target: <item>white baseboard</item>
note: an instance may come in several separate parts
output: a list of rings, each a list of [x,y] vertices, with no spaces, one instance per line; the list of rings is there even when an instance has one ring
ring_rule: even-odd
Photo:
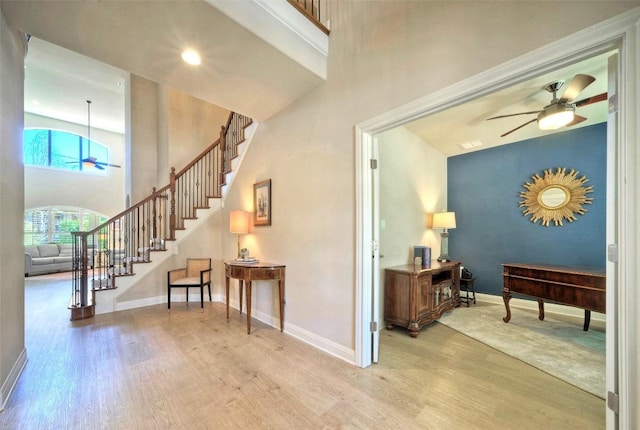
[[[4,410],[6,403],[15,387],[23,370],[28,360],[27,356],[27,352],[26,348],[23,348],[7,377],[0,388],[0,412]]]
[[[285,320],[284,333],[289,335],[333,356],[355,365],[355,351],[306,330],[290,323]],[[168,298],[164,295],[143,299],[117,303],[117,310],[124,310],[165,303]],[[274,328],[279,329],[280,325],[279,318],[254,309],[252,309],[252,317]],[[223,294],[214,294],[211,299],[215,302],[226,303],[225,298]],[[187,295],[183,294],[172,294],[172,301],[185,301]],[[200,299],[199,293],[197,294],[189,294],[189,301],[198,303]],[[237,310],[239,307],[238,300],[231,299],[230,303],[230,307]]]
[[[549,315],[554,314],[572,317],[582,319],[584,318],[584,311],[583,309],[570,306],[545,302],[544,307],[545,315]],[[528,300],[517,298],[512,298],[509,303],[510,308],[518,308],[538,311],[538,304],[536,300]],[[502,296],[493,295],[481,293],[476,293],[476,298],[478,302],[481,302],[505,305]],[[597,321],[606,322],[606,315],[602,313],[591,311],[591,321]]]
[[[295,325],[285,321],[284,328],[284,333],[289,335],[311,346],[342,360],[351,364],[355,365],[355,351],[334,342]],[[260,321],[273,327],[279,329],[280,325],[279,319],[259,311],[252,310],[252,316]]]
[[[116,302],[115,311],[125,310],[161,304],[167,304],[167,295],[162,295],[160,296],[151,297],[135,300]],[[186,302],[186,293],[172,293],[172,302]],[[199,303],[200,299],[200,293],[189,293],[189,302],[194,302]],[[215,302],[220,301],[224,303],[223,297],[218,294],[212,294],[212,301]],[[205,301],[208,301],[208,293],[205,289]]]

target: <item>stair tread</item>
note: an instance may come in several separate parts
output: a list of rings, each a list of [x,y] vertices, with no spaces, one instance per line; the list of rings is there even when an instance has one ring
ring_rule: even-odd
[[[167,247],[159,248],[150,247],[162,245],[167,241],[178,241],[173,232],[187,230],[185,220],[198,220],[197,209],[211,209],[218,206],[210,203],[209,199],[222,199],[225,189],[229,184],[227,176],[234,171],[231,161],[241,156],[238,146],[247,141],[245,129],[255,123],[252,119],[233,112],[223,130],[227,137],[225,148],[218,145],[225,140],[217,140],[178,174],[172,167],[172,181],[186,173],[210,152],[217,151],[218,161],[202,172],[209,175],[200,182],[195,182],[196,191],[185,192],[186,200],[183,204],[192,207],[183,211],[194,215],[185,217],[180,216],[180,211],[174,211],[175,200],[170,200],[176,191],[167,185],[160,192],[153,188],[153,194],[134,207],[143,207],[142,212],[132,222],[136,229],[131,236],[117,237],[112,240],[108,237],[102,242],[90,242],[92,263],[94,265],[96,255],[100,255],[102,265],[96,272],[91,265],[93,272],[84,277],[84,286],[89,280],[91,300],[89,305],[78,307],[73,305],[71,299],[72,319],[83,319],[93,316],[96,308],[95,292],[116,289],[116,278],[136,275],[134,268],[135,264],[153,262],[150,251],[168,251]],[[159,229],[156,236],[156,197],[168,201],[158,203],[160,212],[158,217]],[[150,243],[147,237],[151,230],[146,231],[153,221],[153,238]],[[88,240],[85,236],[83,243],[86,250]],[[162,239],[161,235],[170,235],[175,237]],[[172,213],[163,213],[169,206]],[[146,208],[152,199],[154,206]],[[133,249],[132,256],[124,257]],[[213,186],[209,187],[205,181],[210,181]],[[120,217],[130,212],[128,208]],[[153,215],[149,218],[141,218],[149,216],[151,209]],[[165,226],[166,221],[170,221],[170,226]],[[109,257],[109,251],[113,252],[113,257]],[[125,247],[120,246],[123,238]],[[121,287],[127,289],[125,282]],[[84,265],[85,274],[88,268]],[[152,245],[145,247],[145,243]]]

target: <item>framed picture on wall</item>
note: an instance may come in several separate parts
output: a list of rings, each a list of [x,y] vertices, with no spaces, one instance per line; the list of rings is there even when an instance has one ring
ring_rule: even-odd
[[[254,184],[254,226],[267,226],[271,225],[271,180],[269,179]]]

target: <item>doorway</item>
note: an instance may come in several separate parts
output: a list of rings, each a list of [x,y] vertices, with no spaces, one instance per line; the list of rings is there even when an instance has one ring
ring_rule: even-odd
[[[635,65],[637,54],[632,46],[636,36],[632,25],[637,23],[640,13],[637,11],[619,22],[599,24],[586,31],[554,43],[537,52],[523,56],[509,63],[490,70],[388,113],[356,125],[356,168],[357,244],[356,293],[357,297],[356,358],[358,366],[366,367],[372,363],[374,339],[378,334],[368,332],[373,315],[372,310],[378,307],[379,291],[372,291],[374,262],[379,256],[373,240],[373,228],[371,211],[373,184],[370,173],[370,160],[374,158],[373,143],[376,134],[404,124],[415,118],[429,115],[520,82],[538,74],[549,72],[556,69],[619,48],[621,62],[619,92],[624,95],[626,88],[636,75]],[[620,320],[624,324],[634,320],[625,318],[635,309],[619,309],[616,304],[617,296],[623,296],[628,287],[626,283],[616,281],[624,278],[633,279],[633,272],[623,263],[635,261],[637,257],[632,247],[625,248],[625,240],[618,232],[627,230],[632,219],[627,217],[620,203],[637,193],[636,184],[622,181],[625,167],[614,153],[615,168],[608,170],[608,182],[619,183],[618,188],[608,190],[607,214],[615,225],[607,231],[607,243],[615,245],[610,251],[607,266],[608,335],[607,348],[607,390],[614,392],[625,391],[624,385],[618,391],[618,382],[623,380],[631,361],[628,341],[636,335],[637,328],[626,326],[626,337],[618,339],[615,321]],[[634,97],[630,97],[619,108],[620,123],[619,130],[627,136],[635,136],[636,129],[633,106]],[[608,133],[614,142],[613,148],[616,153],[635,153],[626,140],[617,139],[617,131]],[[607,428],[615,428],[616,417],[608,410]],[[619,351],[623,356],[618,370],[616,365]],[[633,392],[628,392],[626,399],[632,404]],[[636,97],[639,89],[632,87]]]

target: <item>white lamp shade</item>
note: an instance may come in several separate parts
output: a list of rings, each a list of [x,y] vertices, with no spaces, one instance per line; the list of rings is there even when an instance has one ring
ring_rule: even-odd
[[[449,229],[456,228],[456,221],[454,212],[439,212],[433,214],[432,228],[438,228]]]
[[[241,234],[248,234],[248,213],[240,210],[230,211],[230,233]]]

